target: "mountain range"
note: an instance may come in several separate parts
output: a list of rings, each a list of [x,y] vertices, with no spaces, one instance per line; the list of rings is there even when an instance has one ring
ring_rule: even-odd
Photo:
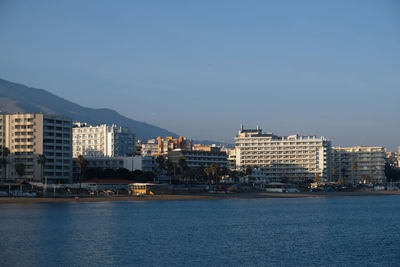
[[[55,95],[43,89],[32,88],[21,84],[14,83],[0,78],[0,112],[11,113],[34,113],[55,114],[67,116],[71,118],[75,121],[86,122],[92,125],[107,124],[114,124],[128,128],[140,138],[147,139],[151,139],[160,136],[170,136],[177,137],[178,135],[165,129],[143,122],[138,121],[127,117],[120,114],[114,110],[106,108],[90,108],[82,106]]]

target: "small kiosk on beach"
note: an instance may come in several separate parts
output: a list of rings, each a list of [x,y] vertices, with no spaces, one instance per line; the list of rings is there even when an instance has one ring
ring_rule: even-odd
[[[134,195],[154,195],[153,188],[158,185],[157,184],[147,183],[131,183],[129,186],[131,194]]]

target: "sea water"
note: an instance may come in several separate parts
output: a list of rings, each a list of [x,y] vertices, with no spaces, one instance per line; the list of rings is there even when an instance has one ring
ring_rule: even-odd
[[[370,197],[344,197],[288,199],[250,199],[126,202],[87,202],[23,204],[0,204],[0,266],[202,266],[386,266],[400,265],[400,196],[372,196]]]

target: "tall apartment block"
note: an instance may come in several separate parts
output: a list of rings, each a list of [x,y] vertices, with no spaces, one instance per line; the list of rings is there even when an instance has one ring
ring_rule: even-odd
[[[263,170],[265,176],[271,181],[279,181],[286,180],[297,181],[310,179],[314,179],[317,177],[330,179],[330,165],[331,141],[323,137],[291,135],[289,136],[278,136],[271,133],[263,133],[259,127],[256,129],[244,129],[242,125],[235,139],[236,159],[236,168],[241,169],[258,167]]]
[[[0,114],[0,146],[10,148],[9,162],[5,170],[2,168],[1,178],[7,177],[7,179],[22,179],[39,182],[47,178],[49,183],[66,183],[70,181],[72,177],[72,134],[71,130],[72,124],[72,120],[63,116],[42,114]],[[19,176],[15,169],[15,164],[24,164],[25,169],[23,177]],[[38,163],[39,154],[45,156],[46,160],[43,166]],[[42,166],[43,168],[43,178],[42,175]]]
[[[110,157],[125,156],[136,151],[135,138],[135,134],[131,133],[128,128],[126,128],[114,125],[107,125],[105,124],[97,126],[93,126],[81,123],[74,123],[74,127],[72,128],[73,142],[73,157],[75,158],[81,155],[89,157]]]
[[[334,147],[332,150],[332,179],[336,181],[341,177],[345,183],[355,184],[360,183],[378,183],[386,181],[384,170],[385,168],[385,151],[383,147],[375,147],[358,146],[354,147]]]

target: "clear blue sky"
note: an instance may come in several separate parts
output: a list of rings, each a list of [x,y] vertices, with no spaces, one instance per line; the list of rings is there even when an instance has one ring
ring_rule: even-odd
[[[295,133],[322,135],[332,139],[335,145],[382,145],[394,150],[400,143],[400,1],[393,0],[325,1],[169,1],[14,1],[0,0],[0,77],[9,80],[44,89],[85,106],[112,108],[129,117],[154,124],[191,138],[232,141],[241,123],[248,127],[254,127],[258,124],[266,131],[282,135]]]

